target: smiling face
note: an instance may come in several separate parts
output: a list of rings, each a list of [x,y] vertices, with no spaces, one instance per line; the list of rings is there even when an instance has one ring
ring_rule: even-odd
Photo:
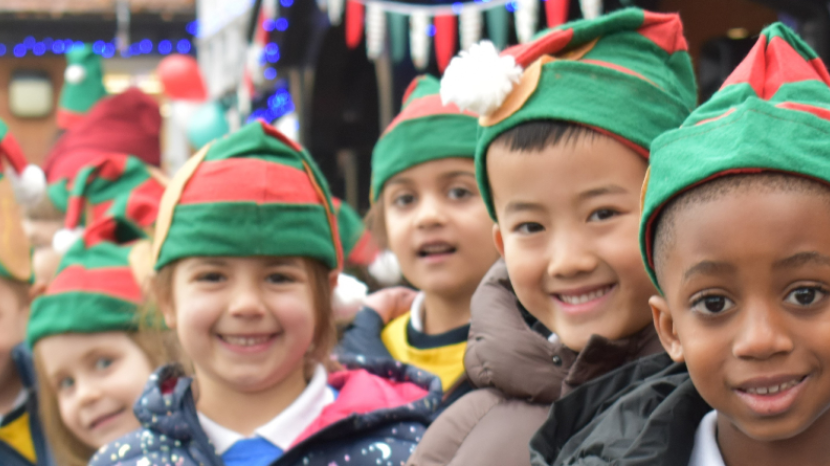
[[[161,303],[167,325],[176,331],[183,349],[193,362],[198,380],[207,380],[238,393],[251,393],[269,389],[290,376],[304,371],[304,358],[309,351],[315,336],[316,316],[311,267],[304,259],[279,257],[237,257],[231,258],[194,257],[180,260],[172,274],[172,303]]]
[[[495,240],[505,259],[512,285],[521,303],[571,349],[580,352],[592,334],[597,334],[613,340],[632,335],[652,322],[647,300],[655,291],[642,265],[638,245],[639,195],[647,166],[642,157],[612,139],[598,135],[581,137],[546,145],[542,150],[518,152],[497,141],[488,150],[487,167],[498,223],[494,232]]]
[[[148,358],[138,345],[123,331],[89,334],[63,334],[46,337],[37,343],[36,351],[47,379],[41,383],[48,383],[56,395],[61,419],[66,428],[79,440],[91,448],[96,449],[140,427],[132,409],[153,369]]]
[[[466,158],[449,158],[419,164],[392,177],[385,185],[382,194],[387,239],[390,248],[399,261],[403,275],[416,287],[426,292],[448,295],[472,295],[484,275],[499,255],[492,243],[491,236],[492,223],[477,187],[473,160]]]
[[[701,396],[719,413],[719,440],[722,450],[733,440],[765,442],[788,439],[820,428],[817,438],[825,439],[830,430],[830,346],[826,343],[830,330],[830,215],[827,193],[773,190],[754,187],[686,205],[671,216],[671,239],[658,257],[658,278],[666,296],[651,299],[661,339],[668,352],[676,361],[685,361],[692,379]]]

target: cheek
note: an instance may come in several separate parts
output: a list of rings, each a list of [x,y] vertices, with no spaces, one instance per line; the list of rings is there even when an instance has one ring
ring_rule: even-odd
[[[224,303],[221,296],[192,291],[179,294],[176,300],[176,308],[177,334],[182,343],[208,335],[221,314],[224,307]]]
[[[77,406],[73,398],[69,396],[65,396],[57,395],[58,409],[62,422],[75,434],[79,429],[79,423]]]
[[[516,240],[508,237],[505,242],[505,259],[511,283],[519,299],[527,306],[534,306],[530,303],[540,300],[544,294],[541,287],[544,277],[547,264],[544,253],[530,248]]]
[[[290,296],[280,295],[272,297],[269,301],[269,305],[273,310],[280,325],[290,339],[296,344],[307,346],[311,343],[314,333],[316,322],[313,302],[311,301],[310,297],[291,294]]]
[[[386,211],[385,222],[385,227],[387,236],[387,240],[390,250],[397,255],[400,255],[407,242],[408,237],[411,231],[409,224],[405,215],[398,214],[389,211],[392,209]]]

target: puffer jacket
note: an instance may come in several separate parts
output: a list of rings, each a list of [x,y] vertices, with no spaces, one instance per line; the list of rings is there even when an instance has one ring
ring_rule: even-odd
[[[329,384],[340,392],[336,401],[326,407],[320,416],[272,466],[326,466],[345,462],[355,465],[403,464],[422,436],[434,411],[441,399],[440,380],[429,374],[401,363],[375,361],[367,365],[356,359],[344,362],[352,369],[329,374]],[[177,366],[164,366],[154,373],[134,408],[142,428],[100,449],[90,462],[91,466],[143,466],[157,464],[167,464],[179,466],[223,466],[222,461],[199,423],[190,380]]]
[[[566,347],[521,307],[510,284],[504,262],[500,260],[487,273],[472,299],[472,318],[465,363],[468,378],[477,389],[461,398],[434,421],[407,464],[412,466],[463,465],[528,465],[530,461],[528,444],[532,436],[545,420],[552,403],[574,388],[638,358],[663,351],[653,326],[649,326],[631,337],[615,341],[593,335],[582,352],[577,353]]]
[[[12,359],[27,395],[27,400],[24,408],[28,414],[31,438],[34,446],[37,463],[32,463],[9,445],[0,440],[0,466],[52,466],[54,462],[41,426],[38,409],[37,385],[31,353],[24,344],[18,344],[12,351]]]
[[[645,358],[582,386],[566,398],[554,404],[547,420],[530,442],[531,462],[534,466],[611,466],[644,466],[648,465],[675,466],[688,466],[694,445],[695,433],[703,417],[712,409],[700,396],[694,387],[684,364],[674,364],[666,354]]]

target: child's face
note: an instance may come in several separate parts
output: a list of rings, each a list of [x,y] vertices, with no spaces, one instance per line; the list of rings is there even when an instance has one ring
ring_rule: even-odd
[[[416,287],[426,292],[454,295],[472,295],[483,276],[499,256],[491,240],[492,223],[477,187],[473,160],[466,158],[450,158],[423,163],[397,174],[386,183],[382,193],[385,212],[385,223],[389,246],[399,261],[403,275]]]
[[[9,281],[0,277],[0,387],[4,381],[11,379],[7,377],[8,371],[13,370],[13,363],[11,357],[11,352],[13,348],[24,340],[28,315],[28,300],[26,296],[26,285]]]
[[[310,272],[303,259],[284,257],[244,257],[238,258],[194,257],[185,259],[178,263],[173,274],[173,306],[162,306],[168,326],[175,329],[185,353],[193,360],[198,379],[207,378],[212,382],[238,392],[258,392],[271,388],[303,369],[304,357],[313,341],[315,326],[315,311]]]
[[[498,223],[494,233],[496,243],[505,259],[512,285],[519,299],[527,310],[558,336],[567,347],[580,352],[592,334],[612,339],[626,337],[642,329],[652,321],[647,300],[655,291],[642,265],[638,244],[639,196],[647,165],[641,156],[610,138],[598,137],[582,137],[533,152],[513,152],[506,145],[495,143],[488,149],[487,170],[493,194]]]
[[[658,263],[658,276],[665,295],[651,300],[660,337],[673,360],[686,362],[691,378],[700,394],[719,414],[719,437],[737,435],[760,441],[788,439],[821,424],[828,425],[830,402],[830,237],[830,217],[826,197],[794,192],[766,192],[755,188],[747,192],[727,194],[717,200],[686,206],[676,214],[672,237]]]
[[[65,426],[83,443],[96,449],[140,427],[132,409],[153,369],[148,358],[138,345],[123,331],[89,334],[65,334],[49,336],[39,341],[35,347],[48,379],[40,383],[49,383],[56,394],[61,418]]]

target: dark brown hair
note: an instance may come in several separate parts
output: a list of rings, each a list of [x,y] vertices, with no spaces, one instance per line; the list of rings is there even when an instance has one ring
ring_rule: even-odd
[[[385,207],[382,192],[376,201],[373,202],[369,210],[364,218],[364,223],[367,229],[370,233],[376,245],[382,250],[388,249],[388,239],[385,221]]]

